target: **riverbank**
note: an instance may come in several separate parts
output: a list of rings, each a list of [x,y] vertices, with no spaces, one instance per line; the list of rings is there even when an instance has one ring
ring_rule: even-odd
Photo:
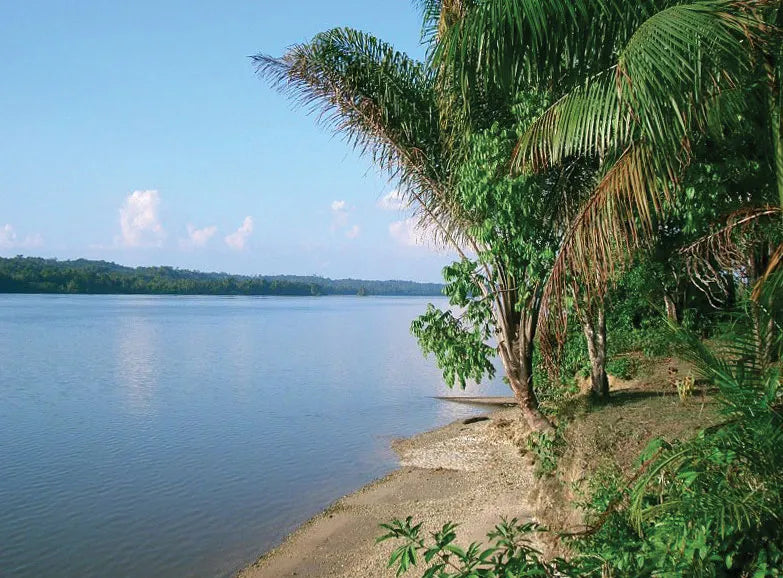
[[[596,411],[590,408],[584,395],[573,397],[561,411],[568,425],[562,431],[564,451],[558,456],[554,476],[537,477],[532,455],[526,451],[527,426],[516,408],[497,408],[480,421],[466,419],[392,444],[400,459],[400,468],[389,475],[341,499],[297,530],[279,546],[239,573],[239,578],[275,578],[279,577],[392,578],[395,572],[385,567],[394,543],[374,544],[381,532],[377,524],[411,515],[430,533],[449,521],[459,522],[458,543],[465,546],[474,541],[486,542],[486,535],[503,517],[539,522],[553,529],[575,529],[582,526],[583,512],[574,506],[590,487],[593,475],[601,471],[611,471],[630,477],[638,454],[654,436],[671,439],[688,437],[716,420],[715,405],[705,392],[680,400],[667,375],[687,372],[690,368],[675,359],[662,359],[646,362],[638,378],[628,381],[611,378],[612,402]],[[564,553],[552,534],[540,534],[536,547],[546,555]]]
[[[375,538],[380,534],[379,523],[412,515],[431,531],[448,521],[460,521],[460,542],[482,541],[501,517],[532,519],[534,506],[530,501],[536,482],[532,461],[521,454],[512,432],[523,432],[525,428],[517,409],[497,409],[483,420],[460,420],[444,427],[392,443],[400,458],[400,468],[387,476],[339,500],[324,512],[309,521],[285,540],[282,545],[263,556],[256,563],[240,572],[240,578],[265,578],[293,576],[309,578],[329,577],[346,578],[395,576],[386,566],[393,543],[375,545]]]

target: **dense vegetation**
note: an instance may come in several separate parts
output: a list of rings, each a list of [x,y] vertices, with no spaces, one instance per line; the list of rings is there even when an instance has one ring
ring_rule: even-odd
[[[419,63],[370,35],[350,29],[333,29],[290,49],[282,58],[256,57],[259,73],[309,107],[395,178],[415,213],[461,256],[443,272],[452,309],[429,308],[411,327],[425,353],[433,353],[450,386],[480,379],[494,371],[492,360],[497,355],[531,432],[527,441],[543,475],[556,473],[581,375],[589,378],[592,412],[608,411],[614,400],[606,373],[632,377],[637,358],[675,355],[690,362],[690,374],[670,385],[685,399],[697,383],[723,408],[719,420],[688,439],[653,439],[641,454],[629,480],[597,471],[585,472],[594,482],[581,504],[589,528],[564,534],[572,550],[568,560],[546,560],[530,547],[529,536],[541,527],[505,521],[490,535],[492,547],[457,547],[454,524],[427,536],[413,517],[386,524],[383,539],[402,539],[389,564],[402,573],[423,562],[425,578],[551,576],[778,576],[783,570],[783,172],[783,5],[773,0],[420,0],[426,58]]]
[[[18,256],[14,258],[0,258],[0,293],[130,294],[213,295],[270,295],[293,296],[332,295],[434,296],[442,294],[442,285],[431,283],[418,283],[407,281],[374,281],[350,279],[335,280],[314,276],[245,276],[222,273],[205,273],[168,267],[126,267],[103,261],[80,260],[66,261]]]

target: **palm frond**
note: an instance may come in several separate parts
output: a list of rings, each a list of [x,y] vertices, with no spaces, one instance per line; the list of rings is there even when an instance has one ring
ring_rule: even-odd
[[[643,144],[635,144],[628,148],[615,163],[607,163],[610,167],[598,182],[591,195],[570,223],[559,249],[557,257],[543,293],[539,325],[544,342],[554,337],[560,343],[565,337],[567,318],[566,298],[570,294],[585,291],[595,297],[602,295],[627,255],[652,237],[655,221],[669,192],[666,181],[660,178],[660,161],[651,148]]]
[[[501,86],[506,93],[514,93],[524,86],[535,87],[573,86],[573,79],[581,79],[606,69],[611,65],[618,49],[639,23],[664,6],[672,5],[672,1],[646,0],[636,3],[633,11],[621,0],[499,0],[480,2],[465,2],[461,18],[453,22],[442,35],[433,56],[437,65],[447,64],[466,97],[482,86]]]
[[[517,168],[531,165],[533,169],[557,163],[569,155],[603,155],[611,147],[622,149],[628,146],[631,137],[642,138],[657,148],[664,148],[672,156],[671,167],[682,158],[683,144],[694,127],[715,129],[720,119],[736,118],[748,93],[734,91],[752,64],[752,53],[748,46],[761,42],[763,24],[745,2],[711,0],[667,7],[641,23],[622,48],[615,63],[576,85],[535,122],[520,140],[516,157]]]
[[[441,235],[441,240],[460,246],[459,236],[464,234],[464,226],[460,225],[458,207],[454,207],[446,193],[448,153],[441,144],[438,111],[434,90],[434,79],[428,68],[396,50],[391,46],[371,36],[355,30],[340,28],[318,34],[311,42],[293,46],[282,58],[275,58],[260,54],[252,58],[258,74],[291,97],[299,105],[318,115],[320,121],[339,134],[399,184],[400,189],[418,210],[421,218],[434,224]]]
[[[514,170],[519,171],[529,168],[536,171],[561,163],[565,158],[573,156],[603,156],[610,150],[621,150],[630,144],[633,124],[629,109],[624,109],[616,86],[614,69],[600,74],[579,86],[556,102],[524,132],[517,145],[512,162]]]
[[[762,42],[764,23],[755,10],[767,4],[769,0],[703,0],[669,7],[655,14],[640,25],[618,56],[616,73],[619,92],[632,110],[644,137],[655,147],[664,147],[674,156],[678,155],[693,126],[707,115],[706,105],[714,94],[737,86],[752,66],[753,46]]]
[[[758,302],[765,291],[776,291],[780,289],[780,284],[783,283],[783,254],[783,242],[776,247],[769,260],[768,266],[761,277],[753,288],[752,297],[754,301]]]
[[[729,534],[750,540],[754,548],[769,529],[780,524],[779,513],[783,507],[781,453],[783,446],[783,421],[780,410],[783,385],[780,368],[767,362],[766,353],[758,350],[756,336],[741,334],[717,349],[685,329],[677,328],[672,335],[679,341],[682,357],[692,363],[695,371],[704,379],[718,388],[717,401],[723,405],[726,421],[704,430],[693,439],[676,443],[659,455],[638,480],[632,490],[629,510],[631,521],[640,533],[666,523],[669,516],[687,515],[687,528],[709,528],[723,539]],[[777,357],[783,351],[780,328],[776,329],[773,341]],[[762,312],[762,326],[767,327],[774,311]]]
[[[698,239],[679,251],[686,257],[686,266],[690,277],[696,285],[715,306],[722,303],[729,294],[730,286],[730,278],[726,275],[733,275],[740,280],[748,280],[753,282],[756,275],[748,270],[752,254],[767,238],[763,225],[779,217],[783,212],[780,207],[763,206],[761,207],[747,207],[733,212],[725,218],[725,225]],[[774,254],[770,261],[770,266],[775,264]]]
[[[552,335],[545,327],[554,325],[558,342],[564,336],[566,296],[578,290],[575,279],[589,292],[600,292],[629,253],[651,239],[655,220],[690,157],[689,137],[694,130],[717,126],[716,114],[736,114],[739,100],[728,92],[735,90],[752,66],[753,44],[762,42],[764,23],[755,11],[766,5],[768,0],[707,0],[664,7],[639,23],[620,50],[614,67],[594,75],[571,90],[530,126],[520,139],[515,158],[515,169],[548,167],[570,156],[591,156],[604,159],[604,166],[609,168],[594,193],[588,199],[566,235],[544,295],[544,313],[540,319],[543,334]],[[626,148],[614,167],[606,159]]]

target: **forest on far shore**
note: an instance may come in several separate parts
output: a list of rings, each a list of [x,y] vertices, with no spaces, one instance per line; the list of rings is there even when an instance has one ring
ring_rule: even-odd
[[[56,259],[25,257],[20,255],[12,258],[0,258],[0,293],[130,294],[205,295],[270,295],[293,296],[342,295],[416,296],[436,296],[442,294],[442,284],[394,280],[385,281],[350,279],[332,279],[316,276],[296,276],[292,275],[262,276],[235,275],[224,273],[208,273],[164,266],[156,267],[126,267],[110,262],[81,259],[61,261]]]

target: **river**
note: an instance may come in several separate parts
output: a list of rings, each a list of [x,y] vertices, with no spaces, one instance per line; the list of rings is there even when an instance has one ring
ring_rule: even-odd
[[[330,297],[303,298],[0,295],[0,575],[18,577],[126,576],[131,577],[230,576],[334,500],[396,467],[389,441],[477,413],[476,408],[434,400],[432,396],[450,393],[432,359],[424,359],[409,331],[410,321],[431,302],[446,304],[441,298]],[[504,385],[498,381],[468,388],[466,395],[504,395]]]

